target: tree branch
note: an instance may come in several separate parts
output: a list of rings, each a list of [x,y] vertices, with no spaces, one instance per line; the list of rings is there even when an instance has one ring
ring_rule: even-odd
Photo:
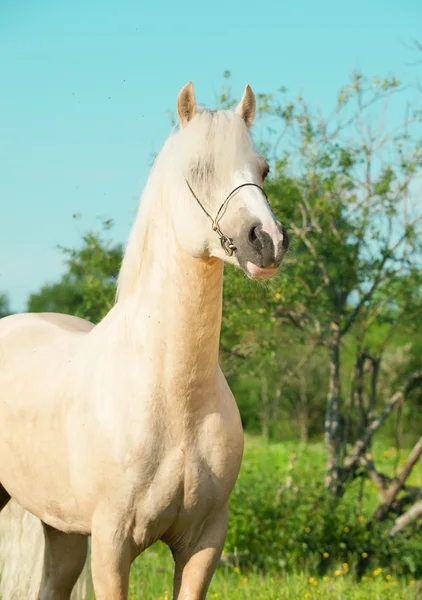
[[[366,293],[362,295],[361,299],[352,312],[344,327],[341,330],[341,336],[345,335],[348,332],[355,321],[364,305],[373,295],[383,277],[383,269],[388,259],[390,259],[393,253],[402,243],[406,238],[407,232],[406,230],[391,248],[385,251],[379,267],[378,272],[370,288]],[[409,223],[409,226],[413,226],[418,221],[422,218],[422,212]]]
[[[422,436],[421,436],[412,450],[399,476],[392,482],[385,494],[384,500],[376,510],[372,518],[373,520],[380,521],[386,517],[390,509],[392,504],[401,488],[403,487],[404,483],[409,476],[413,467],[419,459],[422,453]]]
[[[422,516],[422,501],[419,501],[412,506],[402,515],[398,517],[395,521],[394,525],[389,532],[389,536],[394,536],[400,532],[412,522]]]
[[[369,477],[377,487],[382,498],[383,498],[388,487],[391,482],[391,478],[380,472],[376,468],[372,457],[369,453],[365,456],[361,456],[359,460],[360,464],[366,468]]]
[[[403,399],[403,390],[399,390],[391,397],[384,410],[377,419],[374,419],[370,425],[366,429],[361,437],[357,440],[349,454],[344,460],[344,466],[346,470],[350,470],[355,467],[360,457],[365,451],[369,444],[374,433],[381,427],[388,416]]]

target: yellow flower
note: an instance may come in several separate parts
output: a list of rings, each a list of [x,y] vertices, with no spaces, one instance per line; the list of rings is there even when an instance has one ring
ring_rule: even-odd
[[[382,568],[379,568],[373,571],[373,575],[376,577],[377,576],[382,572]]]
[[[310,598],[311,596],[311,594],[309,593],[305,593],[304,596],[304,598]]]
[[[239,568],[238,567],[234,567],[234,569],[233,569],[235,573],[239,573]]]
[[[336,576],[340,576],[342,573],[342,571],[338,569],[338,570],[335,571],[334,575]]]
[[[348,533],[350,531],[348,527],[345,527],[344,530],[345,533]]]
[[[214,593],[212,597],[214,598],[218,598],[218,593]]]
[[[248,579],[248,578],[243,576],[242,578],[242,582],[244,583],[247,583]]]
[[[318,582],[314,577],[310,577],[309,580],[308,580],[311,585],[318,585]]]
[[[409,585],[415,585],[415,581],[413,580],[412,579],[409,583]]]
[[[310,533],[311,529],[308,527],[306,527],[305,530],[306,533]]]
[[[358,519],[361,523],[365,522],[365,517],[363,515],[359,515]]]
[[[362,552],[361,556],[364,558],[367,558],[368,556],[368,554],[366,552]]]
[[[391,579],[391,575],[389,573],[388,575],[387,573],[386,578],[387,581]]]
[[[342,565],[343,569],[347,570],[349,567],[348,563],[343,563]]]
[[[323,556],[325,559],[329,557],[329,553],[328,552],[325,552],[324,551]]]

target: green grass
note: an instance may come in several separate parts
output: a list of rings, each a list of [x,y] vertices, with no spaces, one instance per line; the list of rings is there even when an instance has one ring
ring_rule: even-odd
[[[236,567],[220,567],[215,574],[207,597],[231,600],[292,600],[308,598],[313,599],[352,600],[402,600],[415,598],[419,585],[415,580],[395,577],[386,571],[375,570],[358,583],[342,564],[330,574],[323,577],[314,577],[309,574],[262,574]],[[135,563],[132,568],[129,600],[170,600],[172,591],[173,562],[169,551],[158,543],[154,548],[146,552]]]
[[[250,462],[259,464],[260,468],[270,474],[277,470],[277,475],[286,476],[293,470],[300,479],[323,480],[325,468],[325,449],[322,441],[306,443],[302,442],[272,443],[267,444],[258,437],[245,436],[245,452],[242,466],[244,470]],[[390,476],[395,475],[395,469],[400,469],[409,453],[410,448],[403,448],[399,451],[394,447],[381,442],[376,442],[373,447],[373,457],[378,470]],[[365,495],[363,503],[368,510],[376,507],[378,503],[378,497],[375,485],[371,483],[370,488]],[[422,465],[420,461],[415,467],[407,482],[410,485],[422,485]],[[289,460],[293,455],[297,456],[292,470],[289,466]],[[353,484],[350,490],[353,491]]]
[[[327,567],[323,574],[311,571],[305,561],[288,572],[275,568],[260,572],[257,567],[229,566],[219,567],[213,579],[207,599],[217,598],[231,600],[293,600],[301,598],[318,598],[342,600],[401,600],[422,598],[422,592],[418,593],[421,584],[411,575],[403,576],[388,565],[383,567],[372,561],[363,578],[358,583],[354,571],[354,566],[338,562],[327,555],[326,560]],[[284,485],[289,477],[303,486],[311,488],[313,482],[322,480],[324,474],[325,456],[323,443],[308,443],[265,444],[258,438],[247,437],[245,452],[238,489],[245,490],[240,486],[257,470],[273,486]],[[139,557],[132,567],[129,599],[167,600],[172,597],[173,560],[167,548],[159,542]],[[361,488],[360,482],[355,481],[348,490],[344,501],[353,509],[356,519],[363,520],[369,518],[378,503],[377,489],[369,481]],[[379,469],[392,476],[407,455],[408,449],[398,454],[394,448],[379,444],[374,447],[374,458]],[[415,467],[409,483],[422,486],[422,464]],[[238,494],[233,496],[234,502],[248,505],[248,498]],[[348,526],[353,527],[354,523],[341,523],[341,528],[348,532]],[[274,530],[269,527],[270,536]]]

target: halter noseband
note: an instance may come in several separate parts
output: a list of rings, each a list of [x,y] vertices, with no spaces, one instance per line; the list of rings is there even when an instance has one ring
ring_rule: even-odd
[[[201,208],[211,221],[213,231],[215,231],[220,240],[221,245],[223,249],[228,256],[232,256],[237,249],[231,238],[223,234],[220,228],[219,222],[223,216],[229,202],[238,190],[239,191],[242,187],[251,186],[258,188],[263,193],[269,205],[269,201],[267,195],[262,187],[254,183],[245,183],[238,186],[231,191],[220,207],[215,218],[212,217],[205,208],[193,190],[187,179],[185,179],[187,186]]]

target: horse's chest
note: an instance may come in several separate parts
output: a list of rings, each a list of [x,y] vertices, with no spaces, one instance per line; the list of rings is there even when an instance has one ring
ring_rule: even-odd
[[[220,496],[225,494],[231,483],[231,478],[229,472],[221,469],[221,465],[215,464],[211,457],[204,457],[196,450],[174,449],[163,458],[159,467],[153,477],[144,497],[144,504],[153,512],[157,512],[156,518],[164,513],[188,513],[201,507],[208,509],[212,503],[219,501]]]
[[[236,479],[240,462],[241,455],[232,455],[231,451],[222,449],[217,442],[217,447],[204,454],[200,445],[189,448],[173,449],[164,456],[139,506],[138,521],[141,526],[138,530],[137,541],[140,545],[161,537],[169,530],[185,531],[192,527],[196,528],[206,519],[208,515],[227,501]]]

